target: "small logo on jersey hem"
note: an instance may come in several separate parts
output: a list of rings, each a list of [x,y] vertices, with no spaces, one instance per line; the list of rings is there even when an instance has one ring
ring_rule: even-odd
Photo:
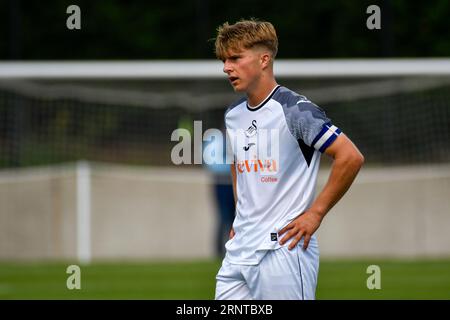
[[[271,238],[271,241],[277,241],[277,233],[272,233],[270,234]]]

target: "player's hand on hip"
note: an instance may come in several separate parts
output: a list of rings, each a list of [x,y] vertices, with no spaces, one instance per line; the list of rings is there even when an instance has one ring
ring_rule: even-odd
[[[231,239],[235,236],[235,232],[233,227],[232,227],[229,234],[229,239]]]
[[[289,239],[293,239],[289,245],[288,249],[291,250],[298,244],[302,237],[304,237],[303,249],[306,250],[309,244],[311,237],[321,224],[322,218],[320,215],[312,211],[307,210],[296,218],[289,224],[279,231],[278,235],[280,236],[284,234],[286,235],[279,241],[281,245],[285,244]]]

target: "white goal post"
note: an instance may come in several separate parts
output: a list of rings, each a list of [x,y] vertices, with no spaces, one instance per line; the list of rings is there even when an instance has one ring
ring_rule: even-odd
[[[22,62],[14,61],[0,63],[0,79],[50,79],[79,78],[86,79],[95,78],[112,79],[116,78],[125,79],[199,79],[206,78],[210,79],[223,78],[222,63],[217,60],[156,60],[152,61],[67,61],[56,61],[42,62],[38,61]],[[397,59],[322,59],[300,60],[286,60],[280,59],[275,61],[275,72],[278,77],[288,78],[329,77],[355,77],[368,76],[375,77],[431,75],[429,76],[450,75],[450,58],[419,58],[413,59],[399,58]]]

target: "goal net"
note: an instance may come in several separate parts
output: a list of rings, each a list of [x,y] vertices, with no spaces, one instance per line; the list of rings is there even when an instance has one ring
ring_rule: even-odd
[[[180,170],[171,162],[171,150],[178,142],[171,141],[172,132],[179,128],[194,131],[194,121],[202,121],[202,131],[223,126],[224,110],[241,95],[233,92],[222,71],[222,63],[209,61],[93,62],[0,63],[0,221],[0,259],[45,258],[64,259],[76,257],[83,263],[100,258],[209,257],[214,233],[214,207],[209,192],[211,178],[199,170]],[[278,83],[306,96],[326,111],[327,115],[356,143],[366,158],[364,184],[354,189],[356,193],[346,205],[345,198],[335,210],[342,210],[331,217],[321,236],[329,255],[430,253],[427,248],[437,248],[433,252],[449,254],[447,246],[436,247],[435,243],[447,243],[443,211],[447,204],[450,154],[450,60],[439,60],[375,60],[277,61],[275,67]],[[386,236],[384,244],[374,240],[385,231],[401,229],[404,246]],[[368,208],[366,196],[378,192],[376,204]],[[360,232],[344,232],[343,225]],[[391,220],[394,212],[401,226]],[[351,233],[351,239],[343,236]]]
[[[81,160],[155,166],[171,166],[170,152],[175,143],[170,139],[172,131],[178,128],[193,130],[193,121],[202,120],[202,130],[222,127],[225,107],[240,97],[231,88],[222,72],[220,63],[206,61],[192,62],[110,63],[2,63],[0,76],[0,168],[23,167]],[[450,162],[450,68],[448,60],[407,60],[333,61],[281,61],[276,63],[275,72],[279,83],[304,95],[324,109],[328,115],[359,147],[370,165],[389,165]]]

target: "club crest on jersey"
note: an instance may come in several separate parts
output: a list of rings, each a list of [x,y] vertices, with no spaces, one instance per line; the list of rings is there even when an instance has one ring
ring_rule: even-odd
[[[257,121],[255,120],[253,120],[251,126],[249,126],[247,130],[246,129],[245,133],[247,137],[251,137],[255,135],[257,132]]]

